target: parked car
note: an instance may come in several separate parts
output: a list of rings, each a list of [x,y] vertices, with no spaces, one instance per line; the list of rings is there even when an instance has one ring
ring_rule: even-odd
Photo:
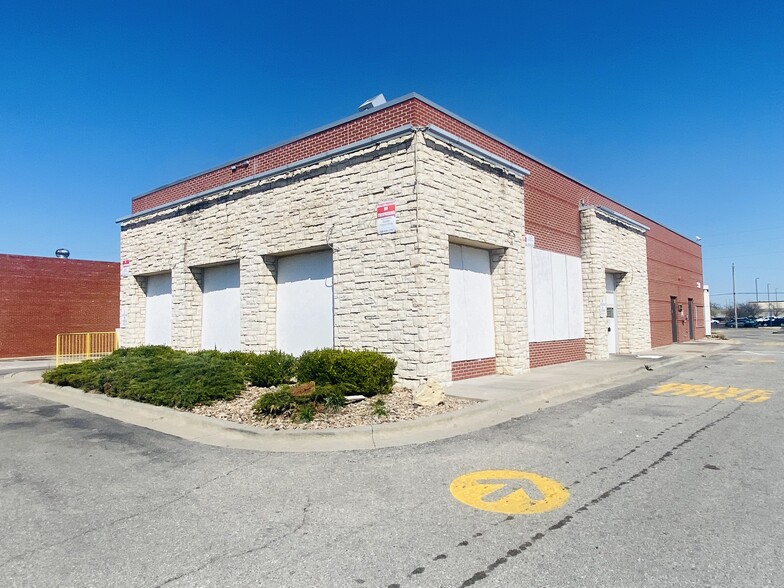
[[[784,326],[784,317],[775,317],[772,321],[770,326]]]
[[[738,319],[738,328],[755,328],[760,327],[756,319],[752,317],[744,317]],[[725,327],[731,328],[735,327],[735,319],[730,319],[725,322]]]

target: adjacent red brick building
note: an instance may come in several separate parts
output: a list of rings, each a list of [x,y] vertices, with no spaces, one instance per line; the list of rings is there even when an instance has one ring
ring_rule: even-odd
[[[0,254],[0,358],[55,355],[57,333],[112,331],[119,326],[119,263]]]

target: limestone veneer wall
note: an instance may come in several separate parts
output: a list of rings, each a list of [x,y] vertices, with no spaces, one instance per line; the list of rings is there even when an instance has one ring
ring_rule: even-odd
[[[170,208],[134,217],[121,223],[121,257],[130,261],[130,276],[121,279],[122,345],[144,344],[146,275],[172,272],[172,346],[189,350],[199,349],[201,338],[201,274],[205,266],[240,261],[241,345],[244,350],[265,351],[276,347],[276,259],[282,255],[332,248],[335,347],[374,348],[399,360],[398,378],[410,381],[435,376],[443,381],[450,380],[449,343],[448,244],[452,237],[497,248],[493,269],[499,371],[514,373],[527,367],[525,324],[522,181],[502,170],[417,132],[264,179],[257,180]],[[376,234],[376,204],[391,199],[397,206],[397,232],[386,235]]]
[[[428,331],[421,341],[422,351],[419,360],[425,371],[436,374],[445,380],[451,379],[449,284],[449,241],[490,249],[496,352],[496,371],[503,374],[517,374],[528,369],[527,312],[525,289],[525,250],[523,189],[522,180],[425,134],[418,134],[417,139],[417,196],[419,220],[419,247],[415,261],[418,268],[416,300],[421,323]]]
[[[603,306],[606,290],[605,276],[607,272],[616,274],[616,302],[618,338],[618,352],[622,354],[638,353],[650,349],[651,345],[646,242],[644,230],[605,214],[595,207],[585,207],[580,210],[581,228],[581,248],[585,326],[585,351],[587,359],[605,359],[609,357],[608,347],[607,322]]]

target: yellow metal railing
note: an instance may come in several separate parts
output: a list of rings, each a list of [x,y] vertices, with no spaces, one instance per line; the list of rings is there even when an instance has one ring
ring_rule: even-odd
[[[116,332],[89,332],[87,333],[70,333],[58,334],[56,338],[56,366],[67,363],[76,363],[86,360],[95,359],[109,355],[118,348],[118,340]]]

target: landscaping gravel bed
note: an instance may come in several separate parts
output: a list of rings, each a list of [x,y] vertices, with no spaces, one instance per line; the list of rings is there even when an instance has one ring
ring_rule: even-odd
[[[196,405],[190,412],[224,420],[271,429],[311,429],[342,428],[362,425],[387,423],[414,419],[457,410],[475,403],[473,400],[446,396],[444,403],[434,407],[424,407],[413,405],[411,388],[395,386],[391,393],[349,404],[336,412],[317,412],[311,422],[298,422],[286,417],[256,417],[252,411],[253,405],[261,394],[275,389],[249,387],[232,401],[217,401],[209,405]],[[383,417],[375,414],[373,403],[379,399],[383,400],[387,414]]]

